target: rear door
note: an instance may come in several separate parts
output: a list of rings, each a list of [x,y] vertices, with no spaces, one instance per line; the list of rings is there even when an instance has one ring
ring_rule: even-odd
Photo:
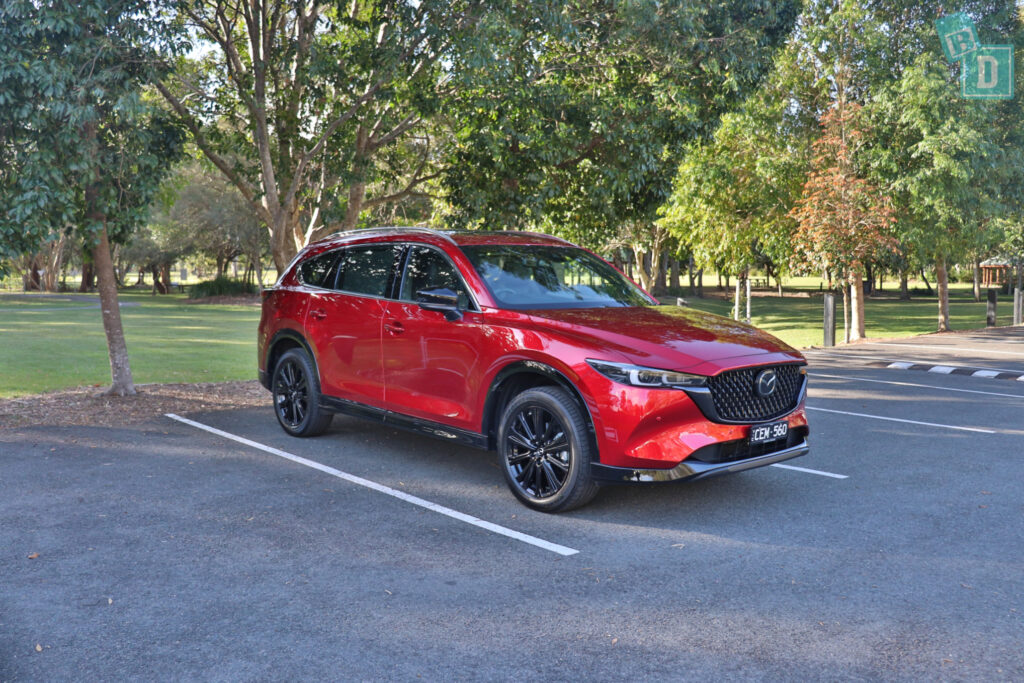
[[[397,258],[402,248],[393,243],[351,245],[340,250],[331,275],[327,276],[324,287],[313,292],[306,317],[306,328],[317,355],[322,391],[327,395],[379,408],[384,408],[384,380],[381,356],[381,340],[383,319],[387,304],[386,298],[392,287]]]

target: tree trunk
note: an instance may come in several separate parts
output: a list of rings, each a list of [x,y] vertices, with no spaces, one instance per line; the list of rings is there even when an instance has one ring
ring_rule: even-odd
[[[973,296],[975,302],[981,302],[981,271],[980,262],[976,257],[973,264]]]
[[[123,330],[109,242],[105,227],[103,227],[98,236],[99,240],[92,250],[92,258],[96,270],[104,329],[106,334],[111,371],[112,385],[105,393],[118,396],[133,395],[137,392],[134,386],[127,348]],[[105,225],[105,216],[93,214],[90,218],[101,221]],[[91,190],[87,189],[87,200]]]
[[[920,275],[925,285],[926,289],[929,294],[933,294],[934,292],[925,275],[924,268],[920,269]]]
[[[733,319],[739,322],[740,318],[742,292],[741,283],[741,277],[737,275],[735,285]]]
[[[64,248],[66,240],[66,236],[63,232],[56,242],[52,242],[48,245],[47,262],[44,284],[46,291],[50,292],[54,292],[58,291],[58,274],[63,270],[63,264]]]
[[[168,288],[161,282],[160,275],[160,269],[156,266],[152,266],[151,271],[153,282],[151,295],[162,294],[168,294]]]
[[[702,267],[697,274],[697,279],[698,285],[697,294],[698,298],[704,298],[703,275],[704,271]]]
[[[851,305],[850,296],[850,287],[846,284],[842,284],[843,300],[844,330],[844,343],[849,343],[851,338],[851,320],[850,309]]]
[[[911,296],[910,296],[907,271],[900,271],[900,290],[899,299],[906,301],[910,300]]]
[[[680,289],[680,264],[678,259],[672,258],[670,261],[670,268],[669,289],[676,290]]]
[[[688,270],[689,292],[692,296],[695,294],[695,263],[692,254],[688,258],[688,262],[687,266]]]
[[[171,267],[171,263],[163,263],[160,268],[161,282],[163,291],[160,293],[165,294],[171,292],[171,275],[170,271]]]
[[[938,332],[945,332],[950,330],[949,319],[948,278],[945,260],[944,257],[938,257],[935,263],[935,273],[937,281],[938,299],[939,312],[938,315]]]
[[[864,293],[864,289],[862,277],[858,270],[850,274],[849,280],[849,284],[851,304],[851,321],[850,332],[848,341],[855,341],[865,338]]]
[[[94,289],[96,276],[94,270],[94,257],[89,254],[87,249],[83,255],[82,275],[79,292],[88,292]]]

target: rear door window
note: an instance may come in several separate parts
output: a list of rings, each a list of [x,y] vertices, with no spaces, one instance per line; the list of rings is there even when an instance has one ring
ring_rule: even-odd
[[[303,262],[299,269],[299,278],[304,285],[329,289],[334,287],[334,266],[340,253],[335,250],[318,255]]]
[[[376,297],[388,297],[392,285],[395,262],[401,247],[395,244],[371,244],[347,247],[342,253],[337,266],[338,271],[335,288],[345,292]]]

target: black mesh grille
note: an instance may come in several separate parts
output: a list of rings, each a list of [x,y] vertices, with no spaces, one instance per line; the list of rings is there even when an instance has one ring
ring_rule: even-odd
[[[796,408],[802,381],[799,365],[778,365],[776,366],[761,366],[730,371],[708,378],[708,385],[716,411],[721,419],[737,422],[753,422],[772,419],[783,415]],[[777,384],[775,392],[765,398],[756,392],[756,377],[765,369],[774,369],[777,375]]]

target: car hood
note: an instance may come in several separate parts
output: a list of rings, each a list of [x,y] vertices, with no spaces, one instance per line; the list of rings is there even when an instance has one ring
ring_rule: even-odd
[[[774,337],[752,326],[691,308],[672,306],[540,310],[530,311],[529,315],[536,325],[572,337],[583,339],[590,345],[618,352],[628,362],[654,367],[711,375],[725,369],[768,363],[801,362],[804,358],[791,347]]]

